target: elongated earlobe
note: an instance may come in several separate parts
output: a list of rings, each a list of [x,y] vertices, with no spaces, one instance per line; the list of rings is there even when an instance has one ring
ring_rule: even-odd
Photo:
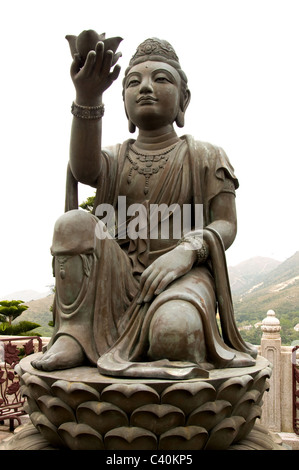
[[[130,120],[128,120],[128,124],[129,130],[130,133],[134,133],[136,131],[136,127],[134,123]]]
[[[185,113],[181,110],[179,110],[178,114],[175,121],[177,125],[177,126],[181,128],[184,127],[185,121],[184,117]]]
[[[182,128],[185,124],[185,112],[189,104],[191,98],[191,94],[189,89],[186,89],[184,93],[181,94],[181,101],[179,110],[176,118],[175,121],[178,127]]]

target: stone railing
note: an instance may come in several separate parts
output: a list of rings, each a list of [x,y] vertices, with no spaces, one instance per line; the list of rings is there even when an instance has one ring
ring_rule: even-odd
[[[294,397],[293,368],[293,362],[299,360],[299,348],[297,351],[297,360],[293,352],[293,346],[282,346],[280,332],[281,328],[280,323],[273,310],[269,310],[265,319],[263,320],[261,328],[263,332],[261,343],[259,347],[259,354],[269,360],[273,367],[272,375],[269,381],[270,385],[269,391],[264,395],[261,422],[266,428],[281,435],[282,439],[291,445],[293,449],[299,449],[299,437],[294,431],[293,425],[294,421],[293,410]]]

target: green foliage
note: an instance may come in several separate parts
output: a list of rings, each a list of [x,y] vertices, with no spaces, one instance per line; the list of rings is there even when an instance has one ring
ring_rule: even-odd
[[[82,201],[84,202],[79,205],[80,209],[81,208],[88,211],[88,212],[92,212],[94,204],[95,199],[95,195],[87,198],[86,201]]]
[[[7,322],[10,324],[16,318],[21,315],[24,311],[28,309],[28,306],[24,305],[20,305],[24,303],[24,301],[20,300],[16,300],[8,301],[2,300],[4,301],[0,301],[0,322]]]
[[[0,334],[4,335],[17,336],[21,336],[28,335],[34,329],[40,326],[39,324],[27,321],[22,321],[17,324],[12,325],[12,321],[19,317],[23,312],[29,308],[28,306],[24,305],[22,300],[16,300],[8,301],[2,300],[4,301],[0,301]]]
[[[239,312],[235,314],[236,321],[237,325],[241,331],[240,332],[244,340],[256,345],[260,344],[262,333],[260,327],[255,328],[254,325],[259,322],[261,322],[266,317],[266,313]],[[299,322],[299,311],[293,311],[295,310],[282,313],[276,312],[276,317],[280,320],[281,330],[280,332],[282,345],[286,346],[290,346],[293,342],[299,340],[299,332],[294,330],[294,328]],[[254,326],[248,330],[244,330],[243,327],[249,325]]]
[[[261,340],[262,332],[260,328],[257,328],[253,327],[248,330],[243,330],[239,332],[244,340],[245,341],[255,345],[259,345],[261,342]]]
[[[0,323],[0,334],[4,335],[17,336],[26,336],[31,335],[31,331],[41,326],[39,324],[27,321],[22,321],[15,325],[8,324],[10,323],[8,322],[4,322]],[[33,332],[32,334],[34,335],[38,335],[39,334]]]

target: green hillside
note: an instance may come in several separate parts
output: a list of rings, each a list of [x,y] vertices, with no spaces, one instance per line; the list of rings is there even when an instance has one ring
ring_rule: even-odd
[[[25,303],[29,308],[20,316],[12,323],[18,323],[21,321],[28,321],[36,323],[42,326],[32,331],[42,336],[46,336],[47,337],[52,335],[53,328],[48,326],[49,322],[52,321],[52,315],[51,308],[53,304],[54,295],[47,295],[49,296],[39,299],[30,301]]]
[[[245,288],[241,294],[232,290],[235,314],[238,327],[242,327],[260,322],[264,319],[268,310],[274,310],[281,323],[281,335],[283,344],[291,344],[292,341],[299,340],[299,332],[294,331],[294,327],[299,323],[299,252],[296,252],[293,256],[278,265],[277,267],[261,276],[257,268],[257,277],[251,281],[250,287],[246,292]],[[244,332],[242,329],[242,334],[248,341],[250,334],[257,338],[257,332]],[[259,336],[262,334],[259,330]]]

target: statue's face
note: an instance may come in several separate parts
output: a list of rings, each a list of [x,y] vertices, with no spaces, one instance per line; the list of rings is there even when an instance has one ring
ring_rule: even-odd
[[[180,102],[181,82],[180,76],[176,69],[166,63],[160,62],[148,61],[136,65],[132,67],[126,79],[125,86],[125,106],[129,118],[138,128],[143,129],[154,130],[173,123],[177,116]]]

